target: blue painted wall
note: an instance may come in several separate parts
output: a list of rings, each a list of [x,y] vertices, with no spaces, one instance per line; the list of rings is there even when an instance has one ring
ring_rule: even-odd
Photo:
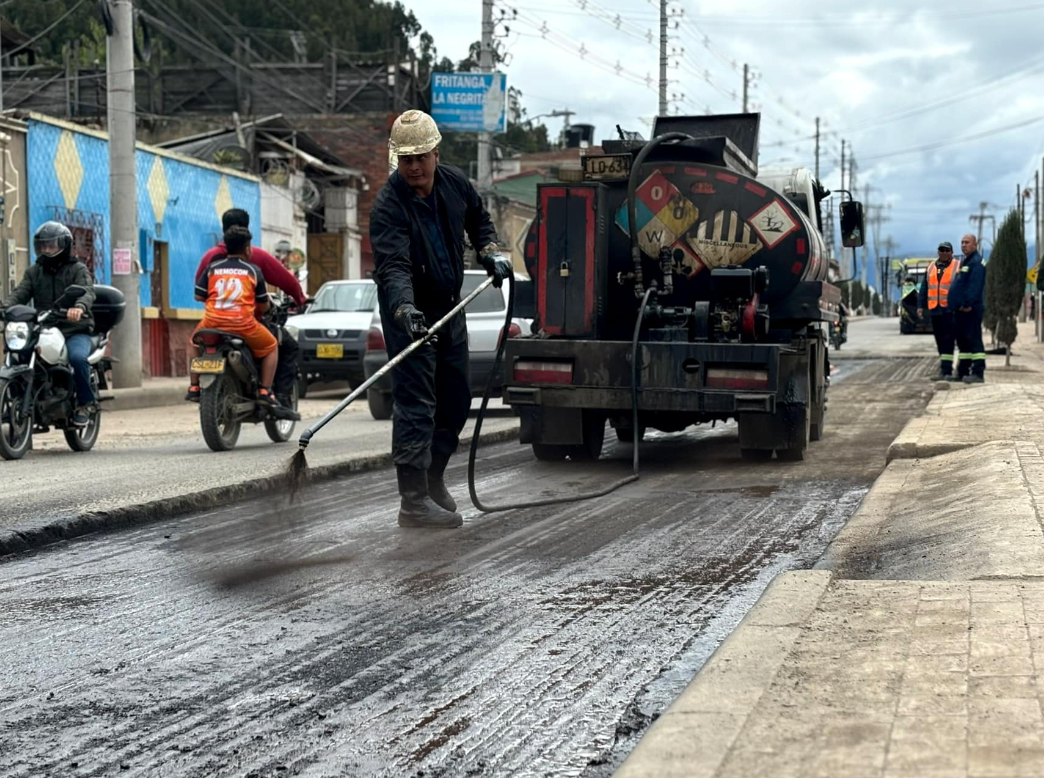
[[[248,210],[256,230],[260,224],[260,187],[258,181],[154,152],[139,146],[136,156],[139,244],[138,252],[143,272],[141,276],[141,305],[162,305],[151,299],[150,274],[153,270],[153,242],[162,241],[168,243],[168,306],[176,308],[202,308],[193,298],[194,272],[201,255],[220,237],[220,213],[229,206]],[[45,221],[55,218],[56,209],[99,214],[104,225],[97,253],[104,259],[94,271],[98,282],[110,282],[111,250],[109,208],[108,142],[105,138],[42,120],[28,120],[27,161],[28,218],[30,235]]]

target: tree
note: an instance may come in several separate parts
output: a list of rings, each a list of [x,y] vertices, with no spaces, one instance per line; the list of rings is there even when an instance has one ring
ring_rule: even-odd
[[[433,36],[424,31],[416,17],[401,1],[357,0],[221,0],[217,2],[193,0],[136,0],[135,7],[182,32],[189,32],[201,42],[200,54],[210,47],[230,56],[236,55],[236,41],[250,39],[252,56],[264,60],[293,60],[301,41],[308,61],[319,62],[334,47],[344,51],[382,53],[393,49],[397,41],[403,60],[412,52],[418,59],[422,79],[438,60]],[[32,45],[41,63],[62,65],[64,47],[76,39],[89,46],[95,43],[90,24],[101,20],[97,3],[74,0],[10,0],[2,4],[5,19],[32,37],[58,22],[56,26]],[[161,30],[152,29],[152,47],[162,46],[165,62],[178,64],[196,61],[194,56],[173,43]]]
[[[996,341],[1006,348],[1007,356],[1006,362],[1010,365],[1010,348],[1017,335],[1017,314],[1023,302],[1026,279],[1026,247],[1021,217],[1017,209],[1012,209],[1004,219],[991,252],[986,274],[984,299],[985,304],[984,323],[989,322],[992,326]]]
[[[880,316],[882,311],[882,301],[878,292],[874,292],[872,300],[872,310],[874,315]]]

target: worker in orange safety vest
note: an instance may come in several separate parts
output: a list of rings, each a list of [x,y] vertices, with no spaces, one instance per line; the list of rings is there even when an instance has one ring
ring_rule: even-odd
[[[936,342],[940,362],[938,371],[931,380],[954,380],[953,370],[955,343],[955,318],[954,311],[949,305],[949,292],[959,267],[959,261],[954,259],[952,244],[944,240],[938,247],[938,257],[935,263],[928,267],[922,280],[918,296],[918,317],[922,319],[927,308]]]

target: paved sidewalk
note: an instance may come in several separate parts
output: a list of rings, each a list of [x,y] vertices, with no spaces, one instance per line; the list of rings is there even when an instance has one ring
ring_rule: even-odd
[[[888,778],[1044,775],[1044,724],[1039,669],[1044,668],[1044,582],[971,582],[849,581],[833,579],[829,572],[812,571],[781,574],[672,707],[657,721],[616,776],[620,778],[748,778],[752,776],[808,778]]]
[[[889,465],[813,571],[782,574],[676,701],[651,728],[617,773],[618,778],[689,776],[833,776],[886,778],[1044,775],[1044,347],[1035,342],[1032,322],[1021,326],[1010,368],[1001,356],[989,356],[986,385],[938,385],[924,416],[911,421],[889,449]]]

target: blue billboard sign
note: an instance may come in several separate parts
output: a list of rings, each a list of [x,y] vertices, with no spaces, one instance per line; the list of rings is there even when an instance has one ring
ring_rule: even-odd
[[[505,111],[506,75],[502,73],[437,73],[432,73],[431,90],[431,115],[442,130],[505,132]]]

